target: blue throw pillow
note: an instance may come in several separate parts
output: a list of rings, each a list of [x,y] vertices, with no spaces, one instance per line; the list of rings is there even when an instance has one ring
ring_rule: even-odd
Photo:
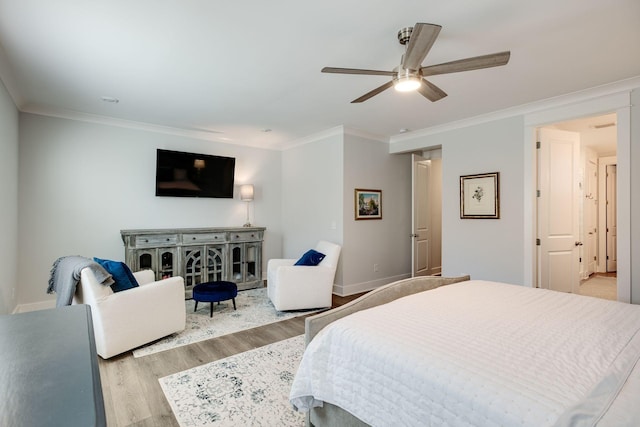
[[[296,265],[313,266],[317,266],[325,257],[325,255],[315,250],[311,249],[304,254],[295,264]]]
[[[101,265],[112,276],[114,283],[110,286],[114,293],[137,287],[140,286],[128,266],[122,262],[109,260],[100,259],[93,257],[94,261]]]

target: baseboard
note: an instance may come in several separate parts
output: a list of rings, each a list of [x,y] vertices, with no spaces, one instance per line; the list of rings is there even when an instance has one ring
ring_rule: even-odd
[[[14,314],[48,309],[55,308],[56,304],[56,300],[52,300],[48,301],[45,301],[33,303],[25,304],[21,304],[16,307],[13,312]]]
[[[411,277],[409,273],[405,274],[379,279],[373,281],[344,285],[334,285],[333,289],[333,293],[339,296],[347,296],[369,291],[375,289],[379,287],[393,282]]]

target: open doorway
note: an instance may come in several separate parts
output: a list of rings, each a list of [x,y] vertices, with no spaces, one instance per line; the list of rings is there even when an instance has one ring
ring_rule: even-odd
[[[616,114],[612,113],[552,124],[543,128],[574,134],[579,142],[575,170],[578,187],[576,194],[576,215],[577,223],[570,240],[575,239],[574,247],[564,249],[565,253],[573,252],[572,256],[565,257],[568,263],[579,263],[570,267],[575,274],[570,278],[576,285],[561,290],[609,299],[617,300],[616,250],[617,246],[616,233],[616,177],[617,133]],[[547,267],[546,275],[554,274],[554,265],[544,266],[545,260],[561,259],[561,250],[546,258],[544,249],[539,254],[539,277],[543,277],[543,270]],[[546,224],[545,213],[539,211],[538,216],[539,232],[540,224]],[[552,192],[554,183],[553,179],[549,184]],[[556,271],[566,271],[566,265]],[[547,283],[552,283],[553,279],[547,278]],[[544,176],[544,171],[540,171],[540,176]]]
[[[412,231],[411,235],[412,247],[412,277],[430,275],[441,275],[442,266],[441,248],[442,244],[442,161],[440,148],[412,155]]]

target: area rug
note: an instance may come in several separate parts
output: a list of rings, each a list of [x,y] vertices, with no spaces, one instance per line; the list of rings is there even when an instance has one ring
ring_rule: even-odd
[[[185,330],[145,346],[139,348],[133,351],[133,357],[140,357],[209,339],[276,322],[312,313],[316,311],[281,312],[276,310],[268,298],[266,288],[262,287],[238,292],[236,299],[237,310],[233,309],[232,301],[223,301],[220,305],[216,304],[214,308],[213,316],[210,318],[210,303],[198,303],[198,311],[194,313],[194,300],[185,301],[187,314]]]
[[[288,400],[290,389],[304,350],[304,337],[302,335],[281,341],[165,377],[158,380],[178,422],[181,427],[201,426],[304,426],[304,414],[294,411]]]

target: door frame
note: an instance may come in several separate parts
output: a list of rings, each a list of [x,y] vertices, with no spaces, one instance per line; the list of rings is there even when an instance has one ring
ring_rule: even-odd
[[[580,230],[581,217],[580,162],[580,134],[576,132],[543,127],[537,129],[537,139],[540,143],[540,147],[537,151],[537,159],[538,183],[536,187],[540,194],[536,197],[538,220],[536,237],[541,243],[537,247],[539,269],[537,273],[538,279],[535,286],[559,291],[577,293],[580,285],[580,259],[581,253],[579,245],[581,239]],[[553,219],[570,219],[569,227],[562,226],[562,233],[552,233],[550,229]],[[559,171],[558,165],[553,166],[551,160],[554,156],[562,165]],[[562,176],[568,170],[572,173]],[[558,198],[565,199],[557,202]]]
[[[603,231],[599,233],[598,239],[598,272],[607,272],[606,257],[607,250],[606,215],[606,199],[602,196],[599,200],[599,213],[598,228]],[[606,190],[606,166],[609,165],[617,164],[617,156],[600,157],[598,168],[600,177],[599,180],[599,194],[605,194]]]
[[[411,253],[412,259],[411,264],[411,277],[429,275],[432,267],[430,264],[431,236],[431,217],[430,212],[426,211],[426,219],[428,223],[426,234],[427,244],[426,259],[426,270],[418,274],[417,270],[418,258],[418,239],[420,236],[416,227],[418,221],[417,217],[418,209],[418,201],[416,191],[416,186],[418,171],[418,164],[427,164],[427,175],[425,180],[422,184],[426,187],[426,205],[430,206],[430,182],[431,160],[415,153],[411,155],[412,163],[412,189],[411,242]]]
[[[611,219],[615,217],[617,221],[617,190],[616,188],[617,180],[610,180],[609,178],[610,174],[614,174],[617,178],[617,165],[613,164],[605,165],[605,183],[606,187],[605,222],[605,240],[606,250],[605,263],[606,265],[605,270],[606,272],[617,271],[617,248],[614,249],[612,243],[617,242],[617,231],[611,234],[609,229],[614,228],[617,230],[617,224]],[[614,260],[611,260],[611,254],[615,255]],[[614,203],[610,203],[612,199]],[[613,193],[613,196],[609,193]]]
[[[595,154],[591,154],[584,157],[584,167],[582,199],[582,217],[583,223],[580,240],[584,242],[584,246],[582,246],[582,258],[586,261],[581,266],[581,280],[589,278],[591,274],[598,272],[599,255],[598,250],[600,230],[599,218],[598,214],[601,202],[599,198],[600,181],[599,162]],[[592,166],[595,166],[595,171],[592,170]],[[585,192],[589,189],[589,193]]]
[[[534,113],[526,114],[524,118],[524,186],[523,190],[524,204],[524,233],[523,237],[524,247],[524,284],[535,288],[537,281],[537,270],[536,229],[537,222],[536,203],[537,164],[536,155],[536,128],[563,121],[615,112],[617,117],[617,188],[618,192],[617,207],[618,238],[617,247],[618,258],[617,289],[618,301],[630,302],[631,298],[631,179],[630,161],[631,157],[631,90],[625,90],[621,92],[595,97]]]

